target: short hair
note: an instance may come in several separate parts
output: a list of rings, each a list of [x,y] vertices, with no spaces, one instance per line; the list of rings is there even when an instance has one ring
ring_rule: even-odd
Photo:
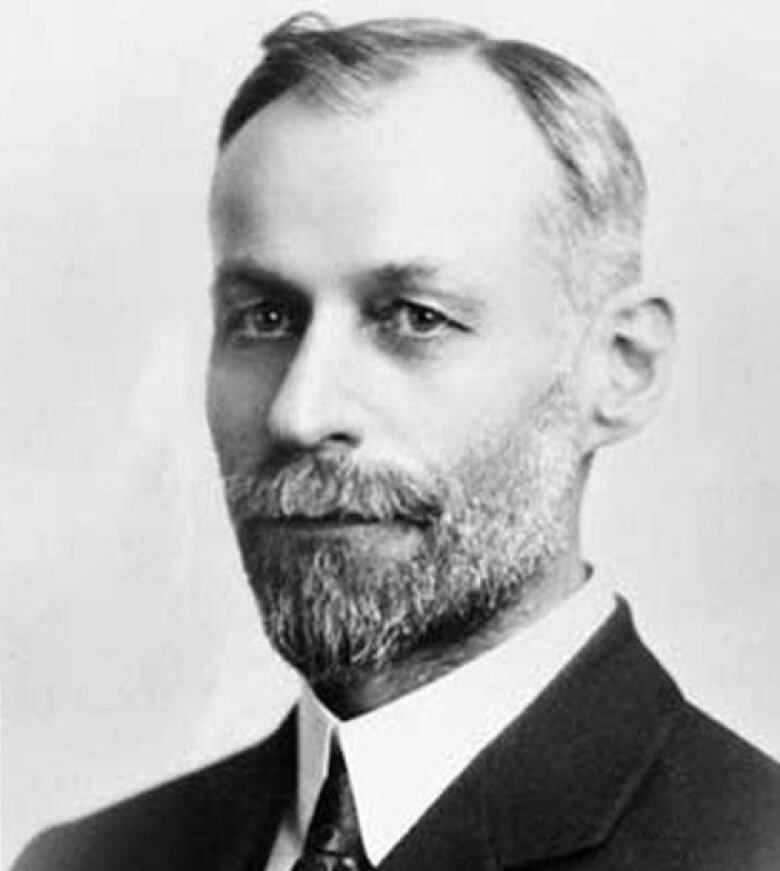
[[[564,186],[556,206],[546,212],[566,256],[566,279],[568,294],[577,309],[588,311],[610,292],[633,284],[641,276],[641,240],[646,198],[646,184],[641,164],[628,132],[607,93],[589,73],[564,58],[538,46],[523,41],[494,39],[474,27],[438,20],[410,18],[376,20],[335,28],[325,17],[311,12],[292,17],[267,34],[261,43],[266,54],[238,88],[223,117],[217,144],[224,150],[245,123],[267,105],[291,91],[328,106],[337,107],[353,102],[354,93],[398,81],[418,71],[427,59],[452,55],[469,55],[508,83],[538,130],[561,171]]]

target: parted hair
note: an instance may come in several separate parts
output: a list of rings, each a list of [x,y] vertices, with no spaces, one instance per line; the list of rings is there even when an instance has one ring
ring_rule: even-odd
[[[335,28],[326,17],[313,12],[294,16],[268,33],[262,41],[263,57],[238,88],[223,117],[217,142],[223,151],[247,121],[272,102],[293,90],[300,96],[337,110],[355,102],[358,94],[410,77],[421,70],[426,60],[454,55],[470,56],[507,82],[541,135],[558,166],[563,184],[555,207],[546,215],[564,254],[569,295],[579,310],[588,310],[610,292],[637,282],[641,273],[641,237],[646,201],[646,181],[635,147],[608,94],[588,72],[559,55],[528,42],[492,38],[477,28],[446,21],[412,18],[384,19]]]

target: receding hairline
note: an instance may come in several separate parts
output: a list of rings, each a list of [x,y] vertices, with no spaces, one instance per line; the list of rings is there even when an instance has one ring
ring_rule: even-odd
[[[358,123],[409,108],[420,113],[421,130],[433,114],[438,113],[437,124],[428,124],[427,137],[438,131],[440,123],[448,133],[460,135],[473,131],[486,137],[516,139],[512,131],[515,124],[520,136],[538,145],[539,155],[549,164],[557,178],[561,177],[560,168],[532,117],[516,98],[509,83],[494,74],[473,51],[422,57],[405,75],[382,84],[360,85],[358,90],[344,94],[343,100],[334,101],[308,88],[305,82],[293,86],[253,115],[234,135],[223,148],[223,153],[240,136],[245,127],[268,116],[274,120],[292,110],[292,114],[311,118],[314,123],[332,118]],[[452,98],[451,88],[456,95],[468,92],[474,99],[460,111]],[[485,117],[476,119],[467,117],[475,105]],[[449,105],[443,114],[437,111],[444,105]],[[518,139],[510,148],[517,149]]]
[[[414,165],[423,148],[426,154],[417,165],[441,172],[446,163],[450,187],[474,190],[494,185],[496,197],[514,189],[529,193],[529,211],[518,213],[533,231],[554,232],[551,214],[560,208],[566,187],[562,170],[527,111],[516,100],[508,83],[491,73],[471,52],[424,57],[404,78],[351,95],[349,102],[335,104],[299,86],[293,87],[253,116],[221,152],[215,181],[234,160],[266,163],[271,155],[281,154],[287,162],[313,151],[326,155],[333,149],[350,151],[356,141],[365,143],[367,159],[403,166],[402,154],[410,155]],[[464,107],[459,98],[464,91],[473,97]],[[349,176],[352,158],[347,159],[345,178]],[[500,167],[501,179],[496,177],[495,168]],[[430,154],[442,154],[439,161]]]
[[[594,254],[588,256],[590,275],[611,289],[635,283],[641,271],[641,239],[647,184],[631,138],[606,91],[589,73],[565,58],[525,41],[494,39],[479,29],[443,20],[408,18],[368,21],[337,28],[322,16],[306,14],[293,17],[269,33],[263,42],[266,54],[238,89],[223,118],[219,141],[223,150],[245,123],[281,97],[294,91],[312,105],[336,110],[359,109],[367,94],[416,75],[432,61],[443,58],[467,58],[510,86],[513,96],[540,135],[562,178],[558,198],[567,242],[602,239],[601,250],[612,263],[593,268]]]
[[[311,93],[317,93],[321,101],[342,102],[344,83],[351,82],[373,87],[404,77],[425,57],[450,54],[482,44],[488,37],[476,28],[439,19],[415,18],[383,18],[337,27],[321,13],[306,12],[292,16],[267,33],[260,43],[264,55],[240,86],[223,117],[218,142],[221,149],[251,116],[297,85],[302,85]]]

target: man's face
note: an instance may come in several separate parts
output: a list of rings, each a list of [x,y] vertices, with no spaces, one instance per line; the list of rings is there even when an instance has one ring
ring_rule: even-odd
[[[576,479],[580,460],[578,406],[565,370],[572,347],[550,243],[539,228],[539,209],[559,186],[554,161],[504,83],[466,60],[429,65],[420,76],[380,90],[362,111],[331,111],[287,95],[251,119],[220,156],[214,181],[211,219],[216,261],[214,342],[209,375],[208,414],[242,554],[272,642],[315,683],[382,666],[427,644],[448,643],[486,626],[510,605],[517,605],[567,546],[575,523]]]

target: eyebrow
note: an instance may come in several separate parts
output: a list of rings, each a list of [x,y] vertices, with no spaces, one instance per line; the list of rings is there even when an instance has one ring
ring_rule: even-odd
[[[440,268],[436,264],[424,261],[413,261],[406,263],[390,263],[371,271],[360,280],[360,285],[368,290],[393,296],[408,295],[423,295],[430,300],[436,300],[449,309],[466,318],[478,318],[483,315],[486,307],[485,302],[467,293],[451,288],[449,281],[442,282]],[[444,286],[436,286],[440,281]]]
[[[404,295],[423,295],[428,299],[438,302],[462,318],[477,319],[483,316],[486,308],[485,302],[465,292],[436,286],[441,279],[441,269],[435,263],[419,260],[401,263],[391,262],[358,274],[355,279],[355,284],[361,294],[370,295],[377,294],[395,298]],[[306,289],[280,272],[264,266],[250,256],[240,256],[227,259],[218,265],[212,285],[212,295],[227,303],[238,303],[253,295],[258,286],[282,294],[306,295]],[[242,286],[245,282],[251,286]]]
[[[226,259],[218,265],[211,286],[212,299],[229,303],[239,302],[252,295],[258,286],[281,293],[304,294],[302,288],[279,272],[265,267],[250,257],[243,256]],[[251,285],[248,289],[245,284]]]

